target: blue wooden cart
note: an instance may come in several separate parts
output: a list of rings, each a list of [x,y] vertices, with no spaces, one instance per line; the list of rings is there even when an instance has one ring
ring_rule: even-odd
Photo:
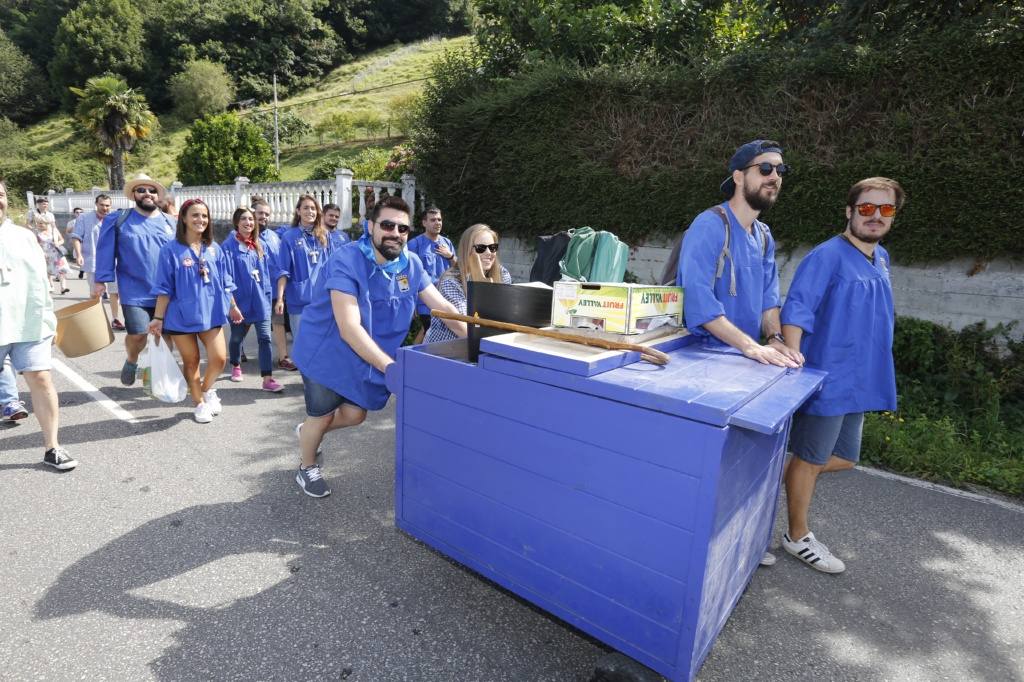
[[[634,354],[587,350],[569,359],[538,345],[521,344],[512,335],[482,340],[479,364],[458,360],[457,342],[401,349],[386,379],[397,400],[395,523],[405,532],[672,680],[692,680],[754,573],[770,539],[791,414],[820,386],[824,374],[813,370],[789,370],[757,364],[737,354],[701,347],[691,336],[658,346],[670,352],[671,364],[660,367],[637,361]]]

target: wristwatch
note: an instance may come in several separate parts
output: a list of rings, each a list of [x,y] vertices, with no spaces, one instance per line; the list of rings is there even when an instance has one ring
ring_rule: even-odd
[[[769,342],[772,340],[776,340],[785,345],[785,340],[781,333],[777,332],[772,334],[768,337]]]

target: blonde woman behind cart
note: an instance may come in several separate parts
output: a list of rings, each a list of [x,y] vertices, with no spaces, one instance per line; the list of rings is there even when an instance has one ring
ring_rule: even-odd
[[[499,235],[486,224],[474,224],[463,233],[459,241],[457,252],[457,265],[450,268],[441,275],[437,286],[442,295],[457,308],[460,313],[465,315],[467,310],[468,281],[483,281],[496,283],[511,284],[512,279],[508,271],[502,266],[498,255]],[[426,343],[451,340],[458,337],[446,325],[432,324],[429,329],[425,338]]]
[[[183,372],[195,405],[194,420],[200,423],[209,423],[221,410],[221,402],[213,385],[226,364],[225,342],[222,327],[229,319],[236,325],[244,319],[233,298],[234,284],[229,263],[219,245],[213,242],[209,209],[201,199],[191,199],[182,205],[177,223],[176,238],[161,248],[158,258],[156,280],[150,294],[157,297],[153,318],[147,330],[158,344],[161,334],[171,337],[182,358]],[[206,375],[200,380],[200,341],[205,348],[207,359]]]

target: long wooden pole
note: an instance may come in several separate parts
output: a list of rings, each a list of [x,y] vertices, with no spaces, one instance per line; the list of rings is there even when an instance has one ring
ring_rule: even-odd
[[[469,316],[438,310],[431,310],[431,315],[438,318],[447,319],[488,327],[537,336],[584,345],[603,348],[609,350],[617,350],[634,351],[640,353],[641,359],[655,365],[664,365],[669,363],[669,356],[663,352],[647,346],[596,338],[570,333],[555,332],[517,324],[486,319],[475,316]]]

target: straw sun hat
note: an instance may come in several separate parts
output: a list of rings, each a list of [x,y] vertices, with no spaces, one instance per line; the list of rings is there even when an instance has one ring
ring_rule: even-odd
[[[136,187],[142,185],[154,186],[158,191],[158,202],[162,202],[166,195],[166,188],[160,183],[154,180],[149,176],[140,172],[124,184],[124,193],[129,199],[133,199],[133,192]]]

